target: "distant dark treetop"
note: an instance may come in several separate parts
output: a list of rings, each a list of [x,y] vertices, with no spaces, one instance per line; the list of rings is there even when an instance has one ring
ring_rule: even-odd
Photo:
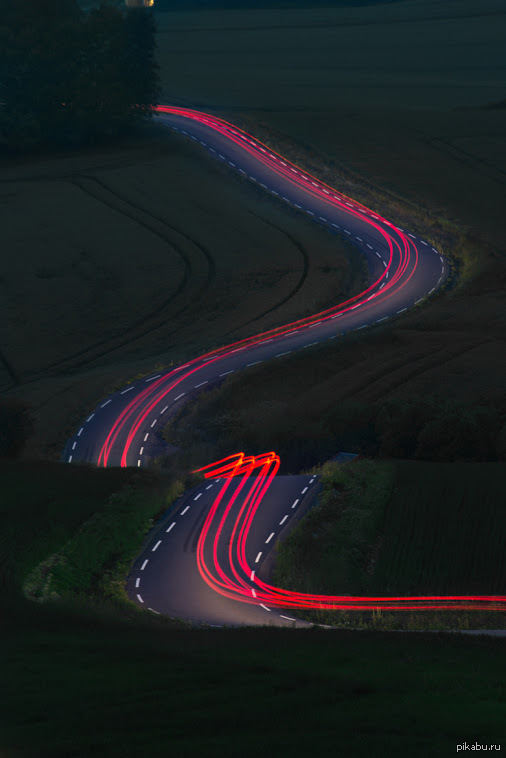
[[[159,95],[158,68],[155,58],[155,21],[152,13],[144,9],[145,3],[132,9],[105,3],[86,12],[81,11],[76,0],[53,0],[45,4],[37,0],[0,0],[0,106],[0,137],[4,144],[21,150],[50,143],[82,144],[117,135],[135,121],[151,116]]]

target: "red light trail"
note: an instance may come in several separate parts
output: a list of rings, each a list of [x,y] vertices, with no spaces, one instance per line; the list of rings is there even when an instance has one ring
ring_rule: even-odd
[[[201,576],[213,590],[228,598],[251,604],[269,603],[279,608],[345,610],[500,610],[506,610],[506,595],[402,596],[376,596],[316,595],[289,591],[265,583],[256,576],[246,557],[246,542],[256,513],[279,467],[279,457],[273,452],[255,457],[238,453],[199,469],[207,479],[219,477],[225,480],[209,511],[200,535],[197,550],[197,560]],[[227,533],[224,541],[229,541],[227,567],[222,567],[218,559],[218,549],[223,533]],[[244,490],[248,491],[239,510],[233,508],[235,503]],[[206,558],[206,554],[212,554],[212,566]],[[238,481],[235,487],[233,481],[236,477]]]

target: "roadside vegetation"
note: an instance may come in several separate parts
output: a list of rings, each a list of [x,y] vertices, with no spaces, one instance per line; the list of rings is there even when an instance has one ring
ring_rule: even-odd
[[[182,465],[195,468],[239,450],[257,453],[273,449],[281,456],[281,473],[294,473],[325,462],[341,450],[371,457],[448,462],[457,461],[506,461],[506,409],[486,404],[474,405],[469,397],[466,402],[422,392],[420,396],[411,397],[389,391],[389,376],[381,364],[376,371],[385,385],[385,392],[377,399],[377,392],[371,393],[374,377],[369,380],[366,369],[357,390],[358,400],[348,396],[348,360],[364,361],[364,354],[374,353],[380,361],[381,348],[392,341],[392,334],[382,328],[367,339],[354,337],[304,351],[266,366],[253,368],[227,380],[224,384],[201,395],[192,403],[183,407],[167,424],[163,434],[167,442],[181,449],[176,458]],[[433,363],[433,356],[423,356],[423,362]]]
[[[159,514],[167,509],[190,481],[179,480],[175,471],[170,478],[150,472],[115,469],[100,470],[86,465],[71,467],[61,464],[0,459],[0,473],[2,484],[1,520],[2,602],[15,607],[21,603],[23,595],[40,602],[63,599],[101,606],[114,605],[119,613],[138,613],[136,606],[128,602],[124,589],[124,577],[130,562],[139,550],[145,535]]]
[[[436,464],[399,461],[381,462],[362,460],[346,465],[328,463],[318,470],[324,486],[318,505],[311,509],[286,540],[277,546],[275,583],[285,589],[322,594],[407,596],[412,595],[503,594],[506,577],[506,511],[506,464]],[[346,627],[377,629],[449,629],[504,628],[504,613],[491,611],[372,612],[302,611],[303,616],[317,622]]]

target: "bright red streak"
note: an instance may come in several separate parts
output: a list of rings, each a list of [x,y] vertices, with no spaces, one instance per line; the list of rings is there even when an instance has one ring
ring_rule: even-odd
[[[199,570],[204,580],[214,590],[227,597],[251,604],[267,603],[282,608],[305,608],[363,610],[383,609],[388,610],[478,610],[506,610],[506,595],[402,596],[338,596],[314,595],[290,591],[275,587],[260,580],[256,575],[252,578],[252,568],[246,559],[246,543],[255,514],[279,467],[279,458],[274,452],[255,457],[239,453],[198,470],[207,478],[223,478],[224,482],[210,510],[199,539],[197,554]],[[220,564],[218,554],[222,536],[226,547],[228,543],[226,567]],[[233,507],[247,485],[249,490],[239,508]],[[211,547],[212,566],[206,559]],[[234,477],[241,478],[233,490]],[[251,483],[247,481],[253,477],[254,470],[258,472]],[[222,505],[228,492],[228,503]]]

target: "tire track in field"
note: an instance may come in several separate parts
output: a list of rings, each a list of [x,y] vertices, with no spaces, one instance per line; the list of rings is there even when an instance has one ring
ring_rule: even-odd
[[[354,392],[347,392],[340,399],[349,399],[354,397],[358,399],[362,390],[367,391],[367,402],[376,402],[385,396],[385,391],[389,393],[404,385],[412,379],[417,378],[435,368],[449,363],[467,353],[476,349],[477,345],[473,344],[455,349],[449,354],[447,347],[443,347],[429,357],[425,355],[414,361],[410,361],[410,367],[406,370],[405,358],[399,358],[394,369],[384,367],[374,378],[369,377],[365,383]],[[388,376],[389,382],[387,388],[381,386],[370,393],[371,388],[385,380]],[[391,382],[392,377],[396,380]]]
[[[491,180],[501,185],[506,184],[506,171],[491,163],[487,160],[481,157],[463,149],[451,141],[451,138],[447,139],[436,137],[431,138],[425,138],[423,141],[435,150],[451,158],[462,165],[471,168]]]
[[[18,386],[22,383],[17,373],[14,368],[8,360],[4,354],[2,350],[0,350],[0,364],[4,369],[7,375],[11,381],[11,386]]]
[[[184,275],[176,291],[148,314],[138,319],[128,327],[128,335],[124,336],[127,330],[123,328],[111,337],[97,341],[91,345],[47,366],[42,370],[30,375],[30,381],[43,375],[47,372],[57,369],[74,370],[80,369],[88,364],[167,326],[167,316],[172,320],[191,310],[191,298],[187,298],[187,302],[176,311],[172,310],[175,298],[181,296],[190,284],[193,267],[190,256],[186,253],[174,242],[173,235],[177,235],[195,247],[201,253],[207,264],[207,275],[204,282],[194,294],[195,298],[201,298],[216,275],[216,267],[212,255],[203,245],[194,238],[146,209],[134,205],[127,199],[110,189],[104,182],[93,177],[86,177],[71,180],[79,189],[100,202],[144,227],[170,245],[182,257],[184,268]],[[168,336],[177,332],[176,328],[165,333]],[[93,185],[98,185],[102,191],[93,190]],[[110,197],[104,198],[106,192]]]
[[[224,336],[228,336],[256,322],[265,316],[283,306],[297,294],[304,284],[307,278],[309,271],[309,256],[302,244],[289,233],[281,227],[258,214],[251,211],[252,215],[267,225],[278,231],[288,239],[301,255],[303,263],[303,268],[298,281],[291,291],[277,303],[251,319],[243,323],[224,333]]]

